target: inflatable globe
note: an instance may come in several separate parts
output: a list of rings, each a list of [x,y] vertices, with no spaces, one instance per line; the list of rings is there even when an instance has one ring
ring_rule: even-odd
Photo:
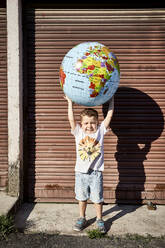
[[[72,101],[81,105],[88,106],[93,106],[100,105],[106,102],[113,96],[117,89],[119,84],[120,77],[120,73],[118,61],[115,55],[105,46],[97,42],[84,42],[72,48],[65,56],[62,62],[60,69],[60,83],[65,95],[67,95]]]

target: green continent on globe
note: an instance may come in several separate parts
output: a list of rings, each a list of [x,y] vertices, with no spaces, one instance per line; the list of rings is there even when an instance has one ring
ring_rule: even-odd
[[[87,74],[89,77],[90,84],[89,88],[92,89],[92,94],[91,92],[90,97],[96,97],[104,86],[107,80],[109,80],[114,69],[115,68],[119,71],[119,67],[117,59],[111,56],[112,57],[109,56],[110,52],[110,51],[106,46],[102,47],[98,45],[93,48],[91,47],[87,50],[82,58],[77,61],[76,65],[76,69],[79,73],[83,74]],[[106,91],[106,89],[104,93],[105,95]]]

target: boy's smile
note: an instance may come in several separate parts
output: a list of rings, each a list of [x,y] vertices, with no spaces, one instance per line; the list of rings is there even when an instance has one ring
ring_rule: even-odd
[[[84,133],[85,132],[87,134],[91,134],[96,132],[97,130],[98,124],[98,120],[93,116],[90,117],[86,115],[84,116],[83,117],[81,123],[81,125]]]

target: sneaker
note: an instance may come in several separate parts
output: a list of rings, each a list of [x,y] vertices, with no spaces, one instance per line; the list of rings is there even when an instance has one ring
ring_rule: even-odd
[[[78,231],[80,231],[84,229],[86,224],[86,219],[81,217],[82,218],[77,219],[76,223],[73,229],[73,230]]]
[[[98,219],[96,223],[98,230],[102,233],[106,233],[105,225],[103,220],[102,219]]]

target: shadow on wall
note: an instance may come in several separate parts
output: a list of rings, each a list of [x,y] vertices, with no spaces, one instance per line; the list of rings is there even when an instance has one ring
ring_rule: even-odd
[[[164,121],[162,111],[158,105],[150,96],[143,92],[139,90],[133,88],[125,87],[119,87],[115,95],[115,107],[113,117],[110,126],[115,135],[118,137],[117,146],[115,156],[118,166],[119,177],[119,181],[116,190],[116,203],[142,203],[142,193],[144,190],[144,186],[146,179],[143,162],[147,159],[147,155],[151,148],[152,142],[159,138],[163,130],[164,125]],[[107,110],[107,103],[103,105],[103,113],[105,117]]]

